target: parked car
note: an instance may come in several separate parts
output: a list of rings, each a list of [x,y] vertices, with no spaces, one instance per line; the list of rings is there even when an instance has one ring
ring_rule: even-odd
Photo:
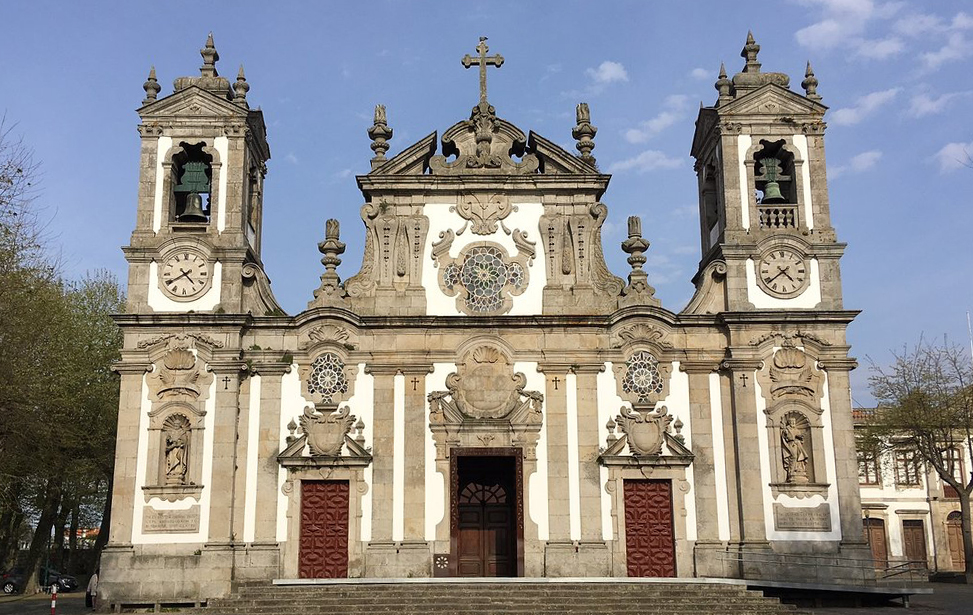
[[[74,576],[61,573],[51,568],[41,567],[39,574],[39,584],[45,588],[56,583],[58,592],[69,592],[78,589],[78,581]],[[23,567],[15,567],[0,575],[0,589],[6,594],[12,594],[22,591],[26,576]]]

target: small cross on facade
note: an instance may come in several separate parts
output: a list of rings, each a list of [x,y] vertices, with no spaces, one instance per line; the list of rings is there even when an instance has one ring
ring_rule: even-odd
[[[560,382],[560,380],[559,378],[555,376],[552,380],[555,390],[558,390],[558,386]]]
[[[228,390],[228,384],[230,383],[231,379],[227,376],[223,377],[224,390]]]
[[[480,102],[483,103],[487,102],[487,66],[492,65],[498,68],[502,66],[504,59],[499,53],[491,57],[487,57],[486,54],[489,49],[485,42],[488,37],[480,37],[480,41],[476,49],[479,54],[479,57],[473,57],[468,54],[462,58],[462,63],[465,68],[469,68],[473,65],[479,65],[480,95]]]
[[[746,388],[747,386],[748,376],[745,374],[741,374],[741,376],[740,376],[743,383],[743,387]]]
[[[419,379],[415,377],[411,380],[411,382],[413,385],[413,391],[416,391],[419,383]]]

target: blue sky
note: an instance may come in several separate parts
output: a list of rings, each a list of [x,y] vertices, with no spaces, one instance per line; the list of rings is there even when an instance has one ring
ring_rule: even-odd
[[[264,109],[272,152],[266,184],[263,259],[279,301],[290,314],[305,308],[322,270],[316,248],[328,217],[339,218],[348,249],[339,272],[345,279],[359,270],[363,234],[354,175],[368,172],[371,153],[366,133],[375,103],[385,104],[394,134],[389,155],[468,116],[478,97],[476,73],[459,65],[483,34],[507,62],[489,75],[489,97],[501,117],[571,148],[575,104],[588,101],[597,131],[595,157],[614,176],[604,199],[610,212],[603,243],[610,267],[621,276],[629,270],[619,247],[627,215],[640,214],[650,246],[646,269],[665,306],[676,312],[688,301],[699,256],[696,183],[689,154],[697,105],[716,101],[713,85],[721,60],[731,75],[744,65],[739,53],[749,28],[758,40],[764,70],[787,72],[796,91],[810,58],[829,114],[826,141],[833,223],[848,248],[841,264],[846,308],[864,310],[848,334],[862,366],[852,374],[855,399],[867,404],[868,358],[886,364],[890,350],[926,337],[967,343],[966,312],[973,308],[973,251],[970,240],[973,170],[959,163],[973,150],[973,7],[961,1],[787,0],[773,3],[685,2],[370,2],[237,2],[4,2],[0,30],[0,108],[43,163],[42,204],[69,276],[104,267],[125,280],[126,264],[121,253],[134,225],[138,166],[137,114],[150,64],[155,66],[166,96],[175,77],[198,74],[200,47],[211,30],[221,57],[218,69],[232,80],[242,62],[251,88],[247,101]]]

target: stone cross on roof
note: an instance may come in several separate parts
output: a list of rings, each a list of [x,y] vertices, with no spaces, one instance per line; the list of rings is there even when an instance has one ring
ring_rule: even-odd
[[[504,59],[499,53],[491,57],[485,56],[489,49],[485,42],[488,37],[480,37],[478,45],[476,49],[479,53],[479,57],[473,57],[468,54],[462,58],[462,64],[466,69],[473,65],[479,65],[480,95],[480,102],[483,103],[487,102],[487,66],[492,65],[498,67],[502,66]]]

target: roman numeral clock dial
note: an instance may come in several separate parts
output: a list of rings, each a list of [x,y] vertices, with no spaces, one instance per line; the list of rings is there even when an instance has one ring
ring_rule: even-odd
[[[786,248],[776,248],[761,257],[758,266],[758,282],[765,291],[774,296],[781,298],[791,298],[801,294],[808,284],[808,266],[804,258],[794,251]]]
[[[196,298],[207,290],[210,284],[210,267],[206,259],[200,254],[188,251],[178,251],[166,259],[162,266],[160,284],[166,294],[177,300],[190,300]]]

